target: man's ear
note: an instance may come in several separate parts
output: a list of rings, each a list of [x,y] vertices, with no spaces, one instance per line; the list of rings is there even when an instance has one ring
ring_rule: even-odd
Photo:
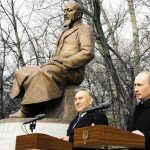
[[[80,11],[78,11],[78,18],[82,18],[83,13]]]
[[[91,97],[90,102],[91,106],[93,102],[93,98]]]

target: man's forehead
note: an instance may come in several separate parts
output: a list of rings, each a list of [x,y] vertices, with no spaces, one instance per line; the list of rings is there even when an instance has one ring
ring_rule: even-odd
[[[145,74],[139,74],[135,79],[134,83],[148,83],[148,76]]]
[[[72,2],[69,2],[64,5],[64,9],[68,8],[72,8],[73,9],[77,8],[77,4],[75,2],[71,1]]]
[[[90,94],[86,91],[82,90],[78,92],[75,94],[75,97],[83,96],[88,95]]]

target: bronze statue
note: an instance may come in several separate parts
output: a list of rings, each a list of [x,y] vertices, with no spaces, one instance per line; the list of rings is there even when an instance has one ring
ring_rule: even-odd
[[[27,110],[25,113],[24,107],[32,106],[35,104],[39,104],[61,97],[65,87],[70,84],[79,85],[84,80],[85,65],[89,62],[94,58],[93,45],[93,33],[91,27],[87,25],[83,24],[81,20],[83,12],[82,8],[79,4],[74,1],[70,1],[65,5],[64,12],[64,25],[65,29],[62,33],[58,41],[57,47],[56,51],[55,56],[46,63],[39,66],[29,67],[24,67],[15,72],[15,78],[13,84],[11,94],[10,93],[11,98],[22,97],[22,104],[21,102],[22,108],[17,112],[9,117],[25,117],[29,115]]]

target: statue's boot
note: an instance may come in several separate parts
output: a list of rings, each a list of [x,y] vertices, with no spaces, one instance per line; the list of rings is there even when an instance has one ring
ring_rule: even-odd
[[[28,118],[30,116],[26,113],[28,112],[25,112],[25,110],[23,106],[20,108],[20,110],[13,114],[9,115],[9,118]]]
[[[22,105],[19,111],[13,114],[9,115],[9,118],[29,118],[34,117],[39,114],[44,113],[45,113],[45,106],[47,106],[47,103],[40,103],[38,104],[26,105]]]

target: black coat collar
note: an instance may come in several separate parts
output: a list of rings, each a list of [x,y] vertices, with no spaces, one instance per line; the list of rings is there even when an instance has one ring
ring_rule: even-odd
[[[150,99],[149,99],[145,101],[144,100],[143,104],[145,108],[146,108],[150,107]]]

